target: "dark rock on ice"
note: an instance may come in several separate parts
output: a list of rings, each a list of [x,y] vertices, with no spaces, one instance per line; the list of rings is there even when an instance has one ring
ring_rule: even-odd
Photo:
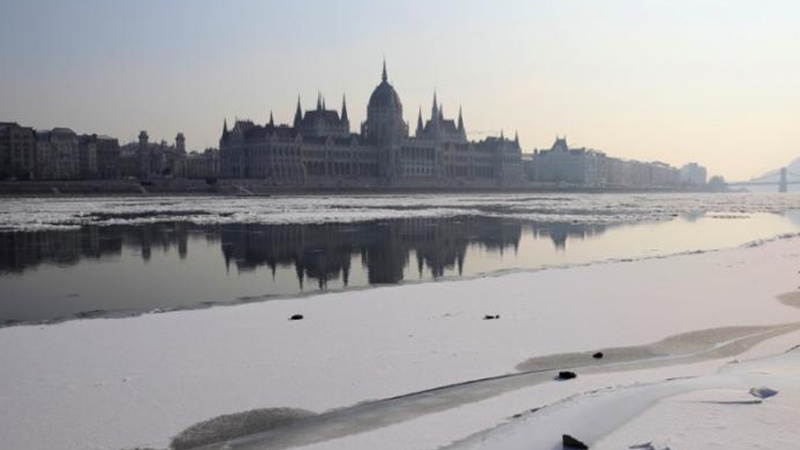
[[[778,391],[772,389],[767,387],[762,387],[758,388],[751,388],[749,391],[750,394],[758,398],[765,399],[777,395]]]
[[[564,449],[590,449],[587,445],[581,441],[567,434],[562,434],[562,444]]]
[[[289,320],[296,321],[296,320],[300,320],[304,319],[304,316],[301,314],[295,314],[291,316]]]
[[[500,317],[500,315],[498,314],[496,315],[485,315],[483,319],[486,320],[490,320],[499,319]]]
[[[561,380],[565,380],[572,379],[577,377],[577,373],[570,371],[560,371],[558,374],[557,379]]]
[[[592,355],[592,357],[595,359],[602,359],[604,356],[603,352],[597,352]]]

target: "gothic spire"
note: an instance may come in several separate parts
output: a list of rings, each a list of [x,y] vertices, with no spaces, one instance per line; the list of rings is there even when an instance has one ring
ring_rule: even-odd
[[[462,114],[462,110],[461,106],[459,106],[458,125],[457,123],[458,129],[458,130],[460,133],[464,133],[465,132],[464,127]]]
[[[420,105],[417,125],[416,136],[419,137],[422,135],[423,129],[423,122],[421,110],[421,106]]]
[[[323,109],[322,102],[322,96],[321,91],[318,91],[317,107],[317,111],[321,111]]]
[[[519,131],[515,130],[515,134],[514,141],[517,147],[519,147],[519,141],[518,132]]]
[[[225,118],[224,117],[223,132],[223,136],[227,135],[228,133],[227,119]]]
[[[302,120],[302,112],[300,100],[300,96],[298,94],[298,98],[296,110],[293,126],[296,128],[299,127]]]
[[[439,109],[437,103],[437,95],[436,90],[434,90],[433,101],[431,116],[431,122],[436,121],[437,118],[438,120],[439,113]]]
[[[504,140],[504,133],[503,129],[501,129],[500,138],[501,141]]]
[[[341,121],[345,122],[349,122],[347,111],[345,95],[343,93],[342,108],[341,117]]]
[[[386,65],[385,57],[383,61],[382,80],[383,82],[387,82],[388,79]]]
[[[439,107],[439,120],[442,121],[444,120],[443,109],[443,105],[442,103]]]
[[[273,113],[274,112],[270,111],[270,115],[269,124],[270,127],[274,127],[274,124]]]

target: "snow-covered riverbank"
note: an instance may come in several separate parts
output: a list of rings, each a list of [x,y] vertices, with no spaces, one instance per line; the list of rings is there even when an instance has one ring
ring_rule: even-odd
[[[166,447],[173,436],[195,423],[221,415],[262,408],[291,407],[317,412],[512,372],[534,357],[649,344],[682,333],[716,328],[800,322],[800,311],[778,300],[779,295],[796,291],[800,282],[800,240],[794,237],[745,248],[638,261],[600,264],[461,281],[399,286],[221,308],[148,315],[126,319],[96,319],[41,326],[24,326],[0,329],[0,434],[8,448],[103,448]],[[381,448],[425,448],[445,445],[494,426],[525,408],[545,405],[587,390],[637,382],[656,382],[672,376],[714,374],[722,363],[711,355],[708,360],[684,361],[655,369],[599,374],[578,378],[579,382],[548,382],[529,387],[542,395],[522,399],[513,391],[485,399],[498,416],[480,408],[475,420],[458,419],[429,425],[431,419],[453,417],[454,412],[473,407],[478,401],[426,416],[423,409],[396,426],[417,435],[409,441],[395,439]],[[318,445],[363,448],[357,441],[396,429],[394,425],[379,431],[347,436]],[[304,314],[304,320],[288,321],[292,314]],[[499,319],[485,320],[485,315],[499,315]]]

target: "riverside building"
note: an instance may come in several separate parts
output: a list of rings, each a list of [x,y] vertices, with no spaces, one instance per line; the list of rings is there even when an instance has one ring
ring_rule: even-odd
[[[229,130],[226,120],[220,140],[220,171],[223,178],[259,179],[270,184],[294,186],[403,186],[408,187],[519,186],[525,183],[521,149],[518,138],[490,137],[478,142],[468,140],[461,111],[456,120],[446,118],[434,95],[430,118],[424,123],[420,109],[414,134],[409,136],[409,125],[404,119],[401,99],[389,81],[384,63],[381,81],[371,94],[367,107],[367,120],[362,123],[358,134],[351,132],[346,102],[343,98],[340,112],[326,107],[324,99],[319,95],[315,109],[304,112],[298,100],[293,125],[275,125],[272,115],[268,123],[261,125],[245,120],[237,120]]]

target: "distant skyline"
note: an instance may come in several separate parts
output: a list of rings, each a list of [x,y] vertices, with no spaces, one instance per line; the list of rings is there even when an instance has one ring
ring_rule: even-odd
[[[789,1],[646,1],[622,0],[390,2],[358,1],[216,1],[0,0],[0,121],[16,121],[36,128],[69,127],[77,131],[113,135],[123,143],[135,140],[140,130],[147,130],[152,139],[172,141],[178,132],[185,133],[189,150],[218,146],[223,119],[247,118],[263,124],[273,112],[276,123],[290,123],[299,94],[304,109],[314,108],[318,91],[324,94],[328,107],[339,109],[345,94],[353,132],[365,118],[368,95],[380,81],[382,60],[386,59],[389,78],[403,101],[404,117],[414,129],[419,108],[428,118],[434,89],[448,117],[456,117],[460,106],[471,140],[504,130],[507,137],[518,131],[524,152],[550,147],[556,135],[566,135],[571,145],[595,148],[617,157],[681,165],[694,160],[731,180],[746,179],[787,164],[800,156],[800,33],[800,3]]]

